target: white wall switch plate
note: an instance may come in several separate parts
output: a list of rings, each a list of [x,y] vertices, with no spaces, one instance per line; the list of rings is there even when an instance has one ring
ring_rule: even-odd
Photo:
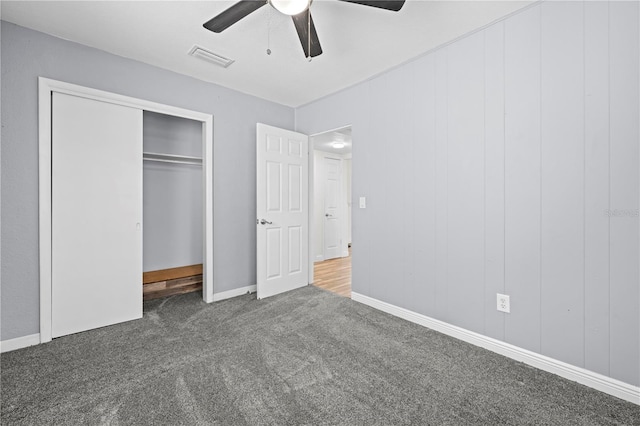
[[[359,197],[359,208],[364,209],[366,208],[366,197]]]
[[[510,313],[510,297],[507,295],[499,294],[498,292],[497,297],[497,310],[502,312],[509,313]]]

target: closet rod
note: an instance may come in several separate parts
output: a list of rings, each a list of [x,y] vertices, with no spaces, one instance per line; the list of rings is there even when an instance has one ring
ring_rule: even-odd
[[[190,165],[202,166],[202,163],[197,161],[177,160],[164,159],[156,158],[143,158],[144,161],[162,162],[167,163],[183,164]]]
[[[184,164],[195,165],[202,166],[202,158],[188,156],[169,154],[154,153],[148,152],[143,152],[143,161],[152,161],[169,163]]]

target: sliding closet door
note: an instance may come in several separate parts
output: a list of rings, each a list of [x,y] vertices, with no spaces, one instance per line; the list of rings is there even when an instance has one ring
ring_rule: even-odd
[[[142,110],[58,93],[54,93],[52,103],[52,338],[142,317]]]

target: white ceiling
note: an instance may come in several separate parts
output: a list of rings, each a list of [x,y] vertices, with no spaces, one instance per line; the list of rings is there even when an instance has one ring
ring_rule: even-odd
[[[351,127],[347,127],[340,129],[326,132],[311,136],[310,138],[313,142],[313,146],[314,150],[339,154],[344,155],[352,153],[352,134]],[[334,142],[340,142],[344,143],[344,148],[335,148],[333,145]]]
[[[267,5],[246,17],[220,34],[211,33],[201,25],[236,2],[230,1],[4,1],[0,2],[2,19],[23,26],[230,88],[292,107],[300,106],[371,77],[526,6],[532,1],[440,1],[408,0],[400,13],[333,0],[314,0],[311,11],[324,53],[310,62],[306,59],[290,17],[282,15]],[[187,55],[194,43],[236,61],[226,69]],[[267,56],[266,49],[271,48],[272,54]]]

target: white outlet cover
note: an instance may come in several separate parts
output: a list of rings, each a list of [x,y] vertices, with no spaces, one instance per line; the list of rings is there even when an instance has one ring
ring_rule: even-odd
[[[507,295],[497,293],[497,310],[502,312],[509,313],[510,313],[510,297]]]

